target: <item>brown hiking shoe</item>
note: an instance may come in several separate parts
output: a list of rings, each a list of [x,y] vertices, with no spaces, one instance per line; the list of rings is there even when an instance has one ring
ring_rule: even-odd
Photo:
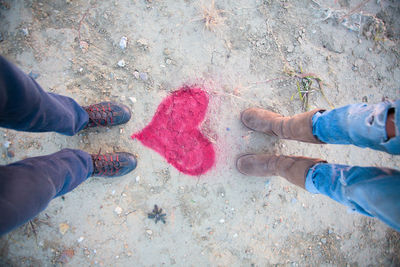
[[[236,166],[239,172],[246,175],[255,176],[279,176],[283,177],[292,183],[300,187],[305,188],[305,181],[309,168],[318,163],[325,162],[324,160],[304,157],[292,156],[282,156],[263,154],[248,154],[242,156],[237,159]]]
[[[250,108],[242,112],[241,119],[244,125],[252,130],[261,132],[284,139],[288,139],[311,143],[321,144],[324,143],[320,141],[312,134],[312,118],[315,113],[321,111],[321,109],[317,109],[290,117],[285,117],[277,113],[258,108]]]

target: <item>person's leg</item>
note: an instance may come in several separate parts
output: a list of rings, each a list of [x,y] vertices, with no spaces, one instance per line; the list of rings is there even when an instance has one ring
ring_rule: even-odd
[[[321,141],[325,143],[336,144],[352,144],[361,147],[368,147],[387,152],[391,154],[400,154],[400,100],[393,102],[387,101],[372,105],[362,104],[354,104],[335,109],[329,111],[319,112],[315,113],[312,119],[313,123],[313,134]]]
[[[39,132],[53,131],[67,135],[73,135],[85,127],[89,121],[89,116],[85,110],[71,98],[46,92],[31,78],[7,60],[0,56],[0,127],[9,128],[22,131]]]
[[[286,179],[290,182],[312,193],[321,193],[365,215],[376,217],[400,232],[400,171],[386,168],[370,167],[363,167],[329,164],[323,160],[304,157],[261,154],[248,154],[239,157],[236,163],[237,169],[242,173],[246,175],[266,177],[264,176],[280,176]]]
[[[34,132],[47,132],[52,131],[71,136],[75,134],[86,127],[107,126],[112,126],[122,124],[128,122],[131,117],[131,110],[126,106],[121,104],[110,102],[103,102],[88,106],[82,107],[69,97],[46,92],[31,78],[15,66],[0,56],[0,127],[10,128],[16,130]]]
[[[93,165],[91,155],[83,151],[69,149],[65,149],[50,155],[30,158],[5,166],[0,166],[0,235],[4,234],[21,225],[31,219],[47,207],[48,203],[54,198],[70,191],[76,187],[90,176],[93,171]]]
[[[368,216],[376,217],[398,231],[400,231],[400,171],[387,168],[351,166],[335,164],[319,163],[310,168],[306,177],[305,186],[306,190],[312,193],[318,193],[323,194],[344,205],[349,207],[353,210]]]
[[[334,144],[351,144],[363,147],[368,147],[379,150],[385,151],[392,154],[400,154],[400,112],[396,111],[400,109],[400,100],[393,102],[386,101],[375,105],[359,104],[355,104],[327,111],[318,109],[311,111],[295,115],[291,117],[286,117],[271,111],[258,108],[250,108],[242,112],[241,119],[245,126],[253,130],[276,136],[283,139],[287,139],[319,144],[327,143]],[[392,131],[393,137],[386,131]]]
[[[4,234],[21,225],[34,217],[46,208],[49,202],[54,198],[62,195],[68,193],[84,181],[90,176],[111,177],[116,177],[124,175],[136,168],[137,162],[135,156],[129,153],[122,152],[101,154],[102,155],[91,155],[81,150],[65,149],[56,153],[45,156],[30,158],[5,166],[0,166],[0,235]]]
[[[326,162],[325,160],[313,158],[294,156],[275,155],[267,154],[246,154],[239,157],[236,162],[236,167],[238,171],[245,175],[265,177],[268,176],[279,176],[283,177],[292,183],[304,189],[305,187],[305,178],[311,166],[321,162]]]

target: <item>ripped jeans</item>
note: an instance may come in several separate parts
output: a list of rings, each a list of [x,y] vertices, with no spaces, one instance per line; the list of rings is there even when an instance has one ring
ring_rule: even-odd
[[[307,174],[305,186],[310,193],[321,193],[346,206],[353,210],[365,215],[378,218],[396,230],[400,232],[400,171],[388,168],[352,166],[326,163],[320,163],[311,167]],[[396,155],[400,155],[400,100],[393,102],[388,101],[373,105],[361,104],[355,104],[320,113],[316,113],[313,117],[313,134],[323,142],[331,144],[351,144],[361,147],[367,147]],[[390,109],[394,109],[395,137],[388,139],[385,126],[388,113]]]

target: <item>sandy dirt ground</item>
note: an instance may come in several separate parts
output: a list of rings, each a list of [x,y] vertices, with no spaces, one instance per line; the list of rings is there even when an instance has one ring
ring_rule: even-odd
[[[237,172],[234,164],[237,154],[249,152],[264,152],[325,158],[328,162],[354,165],[399,168],[399,158],[382,152],[341,145],[313,145],[281,140],[250,131],[239,121],[240,111],[251,106],[270,108],[285,115],[293,115],[317,107],[328,109],[358,102],[374,103],[400,97],[400,1],[391,0],[372,1],[326,0],[275,1],[271,0],[211,0],[118,0],[103,1],[64,0],[44,1],[0,0],[0,53],[29,73],[45,90],[69,96],[84,105],[106,100],[119,101],[131,107],[134,115],[129,123],[120,127],[86,130],[71,138],[54,133],[32,134],[0,129],[1,164],[7,164],[29,157],[49,154],[64,148],[78,148],[90,153],[128,151],[138,155],[139,163],[135,172],[117,179],[90,178],[72,192],[53,200],[37,218],[0,238],[0,266],[267,266],[272,265],[299,266],[310,265],[339,266],[400,266],[400,235],[378,220],[349,212],[347,208],[321,195],[313,195],[278,177],[257,178],[244,176]],[[206,118],[201,126],[203,132],[214,144],[216,151],[216,164],[209,172],[198,177],[184,175],[166,162],[161,156],[130,137],[150,122],[159,104],[168,94],[184,85],[201,85],[209,94],[210,102]],[[167,224],[157,223],[147,218],[155,203],[166,212]],[[309,90],[308,103],[303,104],[298,95],[298,85],[302,91]],[[322,82],[322,93],[318,84],[319,78]]]

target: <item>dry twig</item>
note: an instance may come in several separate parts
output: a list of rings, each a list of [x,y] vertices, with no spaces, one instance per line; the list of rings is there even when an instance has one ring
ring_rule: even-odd
[[[218,10],[215,6],[215,0],[212,0],[210,5],[208,6],[207,6],[203,3],[201,6],[201,10],[202,14],[200,19],[194,19],[197,20],[201,20],[205,25],[205,29],[209,30],[210,31],[215,32],[217,28],[223,25],[224,25],[226,18],[221,15],[227,12],[226,11],[219,9]]]

